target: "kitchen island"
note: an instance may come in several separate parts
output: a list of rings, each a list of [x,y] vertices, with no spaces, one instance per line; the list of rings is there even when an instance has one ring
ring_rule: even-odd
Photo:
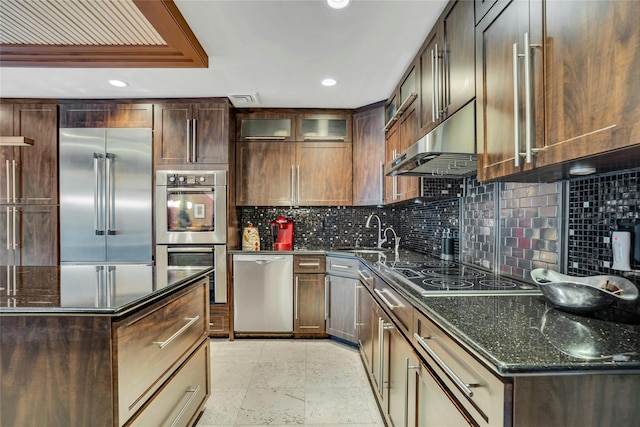
[[[637,398],[640,393],[640,328],[637,315],[623,316],[612,309],[587,317],[560,311],[538,293],[444,295],[426,296],[389,271],[389,266],[401,266],[423,261],[427,255],[401,250],[398,257],[390,251],[356,253],[361,262],[361,284],[368,290],[359,294],[360,307],[366,306],[366,300],[372,301],[373,310],[359,312],[361,354],[374,388],[381,390],[378,398],[389,422],[423,426],[438,425],[441,421],[423,418],[428,410],[411,406],[430,394],[426,401],[427,409],[437,394],[437,409],[447,419],[459,419],[459,425],[502,426],[571,426],[636,425],[640,415]],[[353,257],[357,255],[336,251],[329,256]],[[435,378],[443,394],[434,391],[431,375]],[[446,401],[453,402],[448,411]]]
[[[162,425],[166,423],[183,426],[192,425],[210,393],[208,336],[209,296],[207,275],[212,268],[181,268],[163,269],[142,265],[67,265],[61,266],[3,267],[0,285],[0,426],[85,426]]]

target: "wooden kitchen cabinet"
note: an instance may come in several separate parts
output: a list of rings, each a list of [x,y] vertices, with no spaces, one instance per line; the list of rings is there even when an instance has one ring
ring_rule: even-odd
[[[475,97],[475,39],[474,2],[467,0],[454,0],[448,4],[425,41],[419,53],[418,65],[420,69],[420,136],[424,135],[452,115]]]
[[[395,160],[398,155],[401,154],[400,143],[400,125],[396,120],[389,128],[385,135],[385,165]],[[390,176],[384,175],[384,203],[385,205],[394,203],[399,201],[398,188],[398,184],[399,176]]]
[[[236,141],[295,141],[295,113],[288,111],[258,111],[237,113],[237,118]]]
[[[322,113],[300,113],[296,114],[296,135],[298,141],[329,141],[352,142],[352,116],[351,112],[346,111],[342,112]]]
[[[399,120],[400,144],[399,154],[403,153],[412,145],[417,141],[418,137],[417,101],[413,100],[401,115]],[[402,201],[411,199],[420,196],[421,191],[420,184],[421,182],[420,177],[404,176],[397,177],[397,188],[398,200]]]
[[[640,138],[640,130],[637,125],[640,115],[640,105],[636,101],[640,95],[636,72],[640,64],[640,58],[635,54],[640,48],[640,27],[636,24],[640,6],[637,2],[597,1],[553,2],[515,2],[497,1],[480,22],[476,30],[478,106],[477,126],[478,142],[484,152],[479,159],[478,177],[481,181],[519,176],[523,178],[558,179],[566,176],[572,161],[588,159],[595,166],[609,167],[633,166]],[[525,34],[531,47],[525,50]],[[626,148],[636,149],[625,156]],[[516,58],[517,73],[514,68],[514,54]],[[517,53],[512,49],[517,42]]]
[[[57,137],[57,104],[6,103],[3,101],[0,105],[0,136],[24,136],[34,141],[33,146],[0,146],[0,176],[3,183],[0,187],[0,203],[17,204],[58,204]],[[5,183],[7,176],[9,181]]]
[[[91,103],[70,101],[60,102],[60,128],[153,128],[153,105],[149,103],[125,103],[111,102]]]
[[[320,206],[351,205],[352,193],[352,156],[350,143],[334,142],[238,142],[236,148],[236,157],[238,178],[236,200],[237,206]]]
[[[4,244],[0,249],[0,265],[57,265],[59,261],[58,238],[58,206],[54,205],[4,205],[0,206],[0,241],[4,243],[8,242],[9,248]]]
[[[325,259],[324,255],[295,255],[294,261],[294,337],[314,337],[316,336],[325,337],[326,308],[325,297]]]
[[[204,101],[185,103],[163,103],[154,105],[154,160],[156,166],[161,165],[187,164],[191,165],[228,164],[229,156],[228,152],[229,144],[229,105],[227,100],[213,101]]]
[[[384,173],[385,151],[385,139],[383,130],[384,124],[384,106],[381,102],[355,111],[353,118],[353,127],[354,139],[352,148],[353,164],[353,206],[363,206],[380,205],[384,203]]]

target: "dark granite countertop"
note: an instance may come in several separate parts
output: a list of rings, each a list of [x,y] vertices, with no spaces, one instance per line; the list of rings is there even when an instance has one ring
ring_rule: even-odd
[[[212,268],[195,267],[161,268],[145,265],[64,265],[62,266],[0,266],[0,315],[97,315],[120,316],[143,305],[152,302],[189,284],[210,272]]]
[[[380,268],[379,260],[417,261],[427,259],[427,255],[401,250],[397,259],[391,251],[384,251],[383,255],[366,253],[330,252],[330,256],[358,257],[381,278],[403,294],[419,310],[428,316],[448,332],[463,346],[482,360],[497,373],[504,376],[561,374],[592,371],[640,372],[640,326],[635,318],[631,322],[625,318],[621,321],[603,320],[609,313],[599,313],[590,317],[567,313],[556,308],[542,296],[503,295],[499,296],[486,295],[478,296],[459,295],[451,296],[422,296],[412,288],[397,280]]]

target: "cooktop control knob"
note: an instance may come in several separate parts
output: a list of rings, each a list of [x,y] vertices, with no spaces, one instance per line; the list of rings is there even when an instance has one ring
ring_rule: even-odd
[[[206,177],[202,176],[200,178],[199,176],[199,180],[200,182],[204,182],[206,181]]]
[[[174,176],[169,176],[168,178],[168,182],[170,183],[174,183],[176,179],[176,177]]]
[[[185,182],[185,179],[187,179],[183,176],[179,176],[178,180],[179,180],[180,183]]]

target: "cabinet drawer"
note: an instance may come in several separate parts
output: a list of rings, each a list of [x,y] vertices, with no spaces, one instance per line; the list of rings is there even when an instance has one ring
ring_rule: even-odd
[[[325,255],[294,255],[294,273],[325,273]]]
[[[117,396],[119,419],[124,420],[129,419],[151,396],[173,372],[177,363],[181,363],[187,355],[208,333],[208,280],[204,279],[193,287],[180,293],[174,298],[159,306],[153,306],[118,323],[115,328],[114,335],[115,341]]]
[[[327,274],[337,276],[353,278],[359,279],[358,269],[360,262],[358,259],[353,258],[331,257],[326,257],[326,270]]]
[[[206,339],[194,353],[165,384],[142,411],[129,425],[145,427],[150,426],[191,426],[200,408],[205,401],[209,393],[209,343]]]
[[[512,385],[508,383],[504,383],[485,367],[441,329],[421,313],[416,310],[415,315],[414,334],[412,338],[414,346],[445,386],[479,425],[485,427],[505,425],[505,415],[511,412],[510,406]]]
[[[398,324],[398,328],[408,337],[411,337],[413,325],[413,306],[393,288],[381,279],[374,275],[374,287],[373,289],[375,297],[380,301],[383,307]]]

